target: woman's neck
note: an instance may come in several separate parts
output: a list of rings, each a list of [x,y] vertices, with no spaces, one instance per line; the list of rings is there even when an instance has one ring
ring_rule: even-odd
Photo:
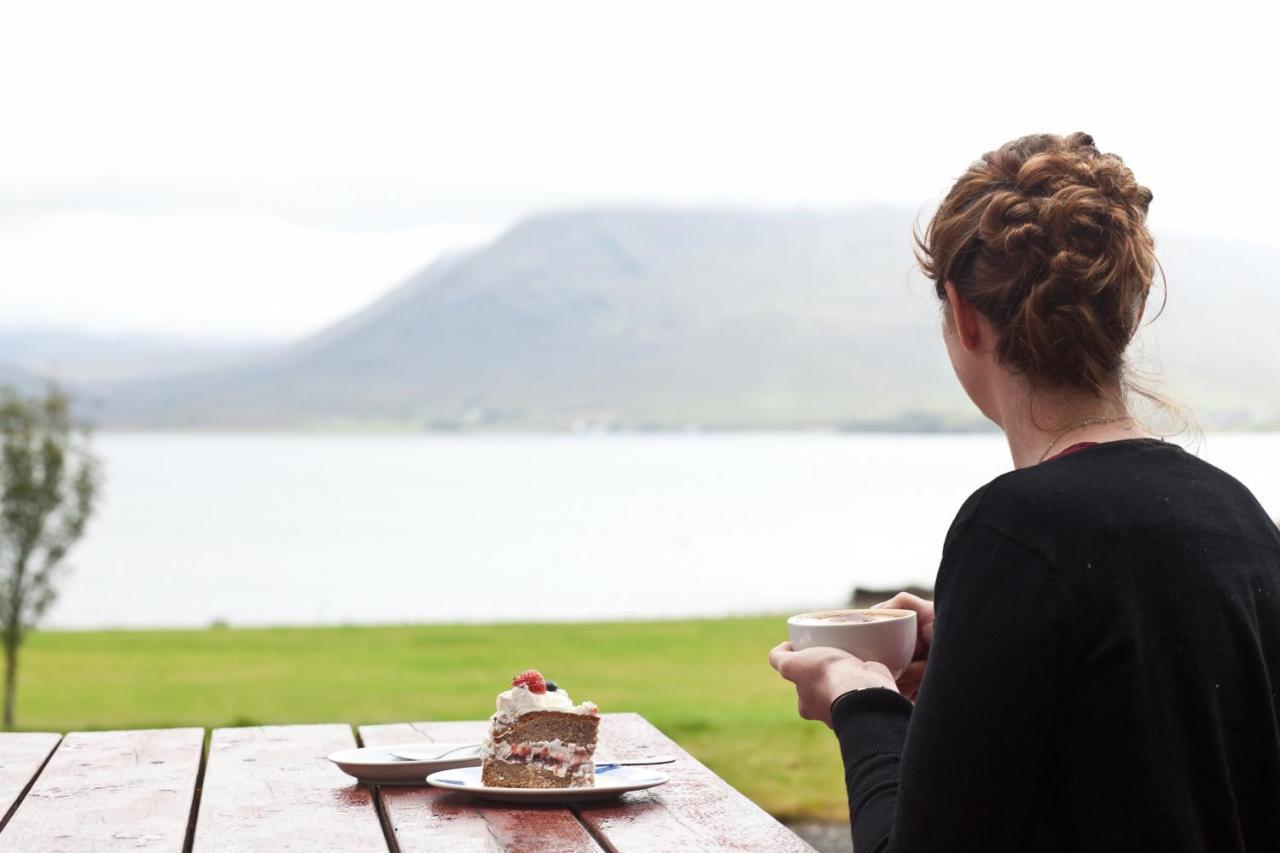
[[[1022,468],[1031,466],[1072,445],[1084,442],[1105,442],[1151,436],[1130,415],[1124,402],[1123,392],[1118,386],[1103,396],[1071,391],[1031,391],[1019,383],[1008,389],[1000,403],[997,422],[1005,433],[1015,467]]]

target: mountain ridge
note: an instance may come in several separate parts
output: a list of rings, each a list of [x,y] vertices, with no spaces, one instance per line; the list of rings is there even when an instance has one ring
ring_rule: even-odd
[[[110,426],[249,429],[387,425],[418,429],[620,429],[977,428],[984,424],[950,375],[938,329],[938,307],[930,286],[914,268],[910,243],[915,210],[882,207],[847,211],[754,211],[615,208],[540,214],[520,222],[486,246],[442,257],[356,313],[305,338],[237,366],[189,376],[104,386],[99,420]],[[1160,243],[1169,282],[1170,305],[1156,326],[1143,332],[1140,361],[1176,378],[1173,395],[1208,402],[1213,422],[1277,423],[1280,414],[1266,389],[1280,383],[1280,346],[1263,318],[1280,316],[1280,303],[1262,273],[1280,254],[1176,236]]]

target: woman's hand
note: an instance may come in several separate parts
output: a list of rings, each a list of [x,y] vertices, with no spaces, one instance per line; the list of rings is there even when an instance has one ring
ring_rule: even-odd
[[[917,641],[912,661],[898,677],[897,686],[902,695],[912,701],[916,699],[924,673],[933,636],[934,626],[934,606],[932,602],[906,592],[900,592],[890,600],[877,605],[873,609],[887,608],[914,610],[917,614]]]
[[[818,720],[831,727],[831,706],[836,699],[848,691],[880,687],[897,691],[890,671],[880,663],[866,662],[846,652],[834,648],[816,647],[795,652],[789,642],[784,642],[773,649],[769,656],[770,663],[785,679],[794,683],[796,687],[799,714],[803,719]]]

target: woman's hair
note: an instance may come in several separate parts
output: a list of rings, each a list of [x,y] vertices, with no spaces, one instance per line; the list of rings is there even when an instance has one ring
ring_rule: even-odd
[[[917,236],[919,265],[934,282],[939,299],[946,299],[944,283],[950,280],[963,298],[972,303],[997,330],[996,356],[1003,365],[1026,376],[1033,386],[1082,389],[1099,395],[1123,379],[1124,352],[1136,332],[1157,267],[1152,237],[1144,222],[1153,193],[1139,184],[1118,155],[1100,153],[1089,134],[1075,133],[1065,137],[1045,134],[1022,137],[981,156],[953,186],[922,236]]]

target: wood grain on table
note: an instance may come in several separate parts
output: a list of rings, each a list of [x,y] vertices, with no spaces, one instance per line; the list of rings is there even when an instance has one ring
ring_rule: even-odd
[[[203,746],[203,728],[70,733],[63,739],[0,835],[0,850],[48,853],[79,853],[83,851],[169,851],[181,853],[186,838]]]
[[[61,734],[43,733],[0,733],[0,829],[6,824],[14,809],[61,739]]]
[[[325,758],[329,753],[356,746],[351,728],[344,724],[294,725],[215,729],[211,737],[193,848],[197,853],[297,850],[302,851],[387,851],[387,844],[370,789],[345,774]]]
[[[651,850],[725,850],[812,853],[813,848],[635,713],[605,714],[600,731],[599,753],[623,760],[650,755],[675,755],[676,763],[653,768],[669,775],[669,783],[652,789],[625,794],[618,800],[578,804],[574,810],[597,838],[605,839],[606,850],[623,852]]]

